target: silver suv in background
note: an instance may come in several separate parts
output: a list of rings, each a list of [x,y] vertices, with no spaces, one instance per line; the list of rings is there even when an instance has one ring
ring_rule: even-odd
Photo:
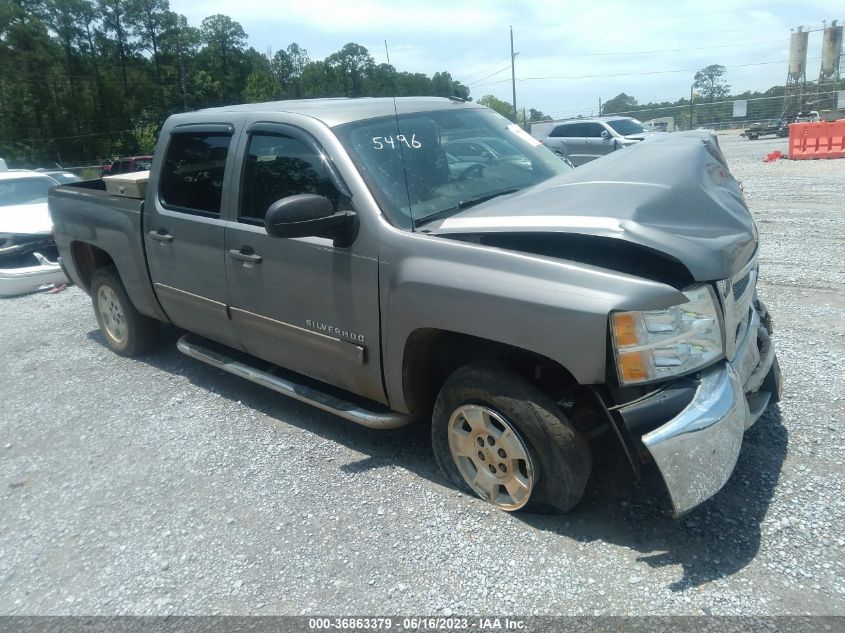
[[[658,135],[663,133],[648,130],[643,123],[631,117],[613,116],[598,118],[583,118],[565,121],[534,123],[531,129],[531,134],[560,156],[567,158],[573,165],[578,166],[622,148]]]

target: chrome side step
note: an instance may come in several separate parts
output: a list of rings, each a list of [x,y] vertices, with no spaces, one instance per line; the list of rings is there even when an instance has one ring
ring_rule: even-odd
[[[204,345],[204,339],[192,334],[185,334],[178,340],[177,347],[179,351],[186,355],[280,393],[339,416],[347,420],[370,428],[381,429],[392,429],[410,424],[414,419],[410,416],[389,410],[377,411],[370,410],[331,394],[320,391],[312,387],[297,383],[261,370],[229,357]]]

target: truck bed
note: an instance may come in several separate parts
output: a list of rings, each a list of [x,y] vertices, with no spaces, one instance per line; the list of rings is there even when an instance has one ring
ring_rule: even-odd
[[[62,262],[73,282],[89,292],[90,272],[88,259],[99,249],[113,260],[130,298],[140,312],[162,320],[167,320],[156,298],[147,268],[143,239],[143,200],[111,195],[107,193],[104,181],[101,179],[59,186],[50,190],[48,200],[56,242],[60,252],[71,253],[70,261],[63,258]]]

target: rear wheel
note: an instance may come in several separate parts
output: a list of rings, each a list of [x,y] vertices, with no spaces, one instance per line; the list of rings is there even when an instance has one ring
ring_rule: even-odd
[[[432,426],[432,438],[435,457],[445,477],[459,489],[473,493],[505,511],[525,510],[547,512],[565,512],[573,508],[582,496],[591,468],[590,454],[586,443],[552,401],[531,384],[506,369],[490,363],[473,363],[455,371],[443,386],[435,404]]]
[[[107,266],[97,270],[92,277],[91,293],[95,314],[100,328],[109,347],[118,354],[129,357],[139,355],[152,349],[159,339],[160,329],[158,321],[140,314],[130,300],[114,266]]]

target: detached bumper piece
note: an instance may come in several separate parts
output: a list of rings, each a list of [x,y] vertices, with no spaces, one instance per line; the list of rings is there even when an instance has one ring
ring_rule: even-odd
[[[38,253],[32,253],[33,261],[31,265],[8,267],[6,263],[0,260],[0,297],[8,297],[26,294],[48,289],[67,282],[67,278],[59,263],[51,261]]]
[[[733,472],[740,450],[744,432],[760,417],[770,402],[779,401],[782,381],[780,371],[766,326],[762,325],[757,309],[752,306],[744,337],[731,362],[723,361],[701,372],[694,388],[686,387],[692,398],[680,410],[676,401],[670,419],[641,437],[642,443],[655,462],[667,486],[675,515],[679,517],[712,496],[722,488]],[[630,423],[652,398],[659,398],[659,394],[648,399],[620,408],[619,412],[630,430]],[[765,314],[764,305],[759,310]]]

